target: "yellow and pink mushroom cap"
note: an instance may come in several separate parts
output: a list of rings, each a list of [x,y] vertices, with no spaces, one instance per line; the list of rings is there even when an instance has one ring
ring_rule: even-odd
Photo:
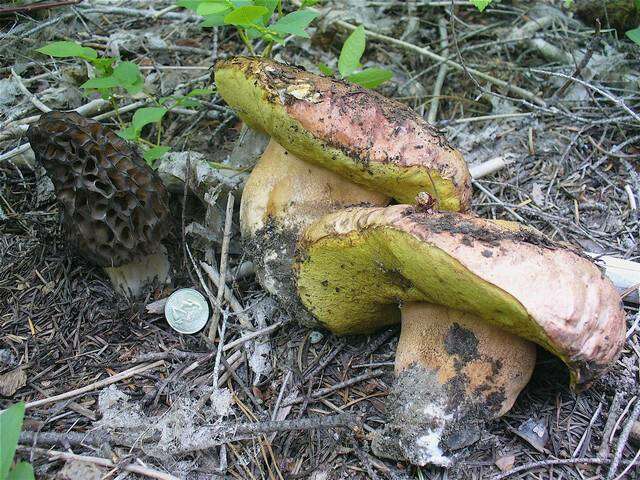
[[[593,262],[570,249],[561,247],[534,230],[512,222],[482,219],[465,214],[427,211],[419,207],[396,205],[384,208],[352,208],[324,216],[307,228],[298,246],[298,258],[295,266],[298,294],[305,307],[328,329],[339,334],[365,333],[400,321],[400,305],[407,302],[426,302],[473,314],[483,321],[538,344],[561,358],[570,369],[573,385],[586,386],[617,359],[625,339],[625,316],[617,290]]]
[[[443,135],[407,106],[359,86],[342,81],[309,73],[303,69],[282,64],[268,59],[252,57],[235,57],[230,59],[218,61],[215,67],[215,81],[219,93],[247,124],[253,128],[267,133],[288,151],[303,160],[335,172],[364,187],[394,198],[399,202],[412,203],[417,194],[425,191],[438,200],[440,210],[465,211],[469,208],[471,194],[469,170],[461,154],[449,145]]]

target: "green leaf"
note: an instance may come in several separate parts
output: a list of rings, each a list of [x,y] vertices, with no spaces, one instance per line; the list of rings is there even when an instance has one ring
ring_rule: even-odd
[[[47,45],[35,50],[41,53],[55,57],[61,58],[74,57],[78,57],[88,60],[97,59],[97,52],[93,49],[88,47],[84,47],[80,44],[76,42],[66,41],[59,41],[46,44]]]
[[[115,88],[121,85],[120,84],[119,80],[111,76],[106,77],[101,77],[90,79],[81,85],[81,88],[88,89],[106,89]]]
[[[270,29],[279,33],[295,35],[309,39],[309,35],[304,31],[309,25],[319,14],[319,12],[308,9],[304,10],[299,10],[291,13],[281,18],[274,24],[270,26]]]
[[[19,437],[22,425],[25,409],[25,405],[23,401],[8,408],[0,414],[0,479],[6,478],[12,463]]]
[[[350,75],[361,66],[360,61],[365,49],[366,41],[364,27],[361,25],[352,32],[346,40],[341,51],[338,63],[338,69],[342,77],[346,77]]]
[[[134,85],[140,82],[142,77],[139,66],[132,62],[126,61],[118,64],[114,69],[112,76],[117,79],[121,81],[122,85]]]
[[[207,95],[213,95],[216,93],[214,89],[208,88],[197,88],[192,90],[188,93],[185,95],[188,97]]]
[[[117,86],[124,88],[128,93],[133,95],[142,91],[144,85],[144,81],[139,68],[134,62],[120,62],[114,69],[111,78],[114,78],[118,82]]]
[[[160,122],[168,110],[164,107],[145,107],[137,110],[134,114],[132,120],[132,126],[135,132],[141,132],[142,128],[148,124]]]
[[[196,108],[200,106],[202,104],[197,99],[184,97],[177,101],[175,106],[180,106],[188,108]]]
[[[26,462],[22,461],[17,464],[9,473],[5,480],[35,480],[34,471],[32,465]]]
[[[225,24],[224,20],[226,13],[215,15],[209,15],[204,17],[204,21],[199,25],[204,28],[211,27],[216,27],[221,26]]]
[[[99,77],[108,76],[113,73],[113,65],[117,59],[114,57],[102,57],[92,60],[91,62],[97,72]]]
[[[640,27],[637,27],[637,28],[630,30],[626,32],[626,36],[639,46],[640,44]]]
[[[327,65],[323,63],[320,63],[318,66],[319,70],[325,75],[328,76],[332,76],[334,75],[334,71]]]
[[[489,4],[492,3],[492,0],[470,0],[470,1],[480,12],[484,11]]]
[[[171,150],[171,147],[167,146],[158,146],[147,149],[143,153],[143,157],[148,164],[152,166],[155,162],[165,154]]]
[[[391,71],[379,68],[369,68],[357,73],[352,74],[347,77],[348,80],[354,83],[361,85],[362,87],[372,89],[377,87],[383,83],[389,80],[393,77],[393,73]]]
[[[132,126],[129,126],[125,128],[118,131],[117,134],[120,137],[126,140],[136,140],[138,139],[140,135]]]
[[[204,1],[200,0],[178,0],[176,3],[177,6],[185,8],[194,11],[196,11],[198,7]]]
[[[269,22],[275,11],[278,5],[280,0],[254,0],[254,4],[259,6],[263,6],[267,9],[267,13],[264,14],[262,18],[262,24],[265,25]]]
[[[267,8],[263,6],[243,6],[234,10],[225,16],[224,21],[225,24],[239,26],[250,26],[268,12]]]
[[[310,7],[316,5],[321,0],[303,0],[301,7],[302,8]]]
[[[195,12],[199,15],[205,16],[209,15],[220,14],[229,10],[229,8],[226,4],[220,3],[200,3]]]

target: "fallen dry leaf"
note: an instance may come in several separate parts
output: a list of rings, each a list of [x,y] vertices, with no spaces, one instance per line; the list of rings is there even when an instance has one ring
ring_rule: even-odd
[[[4,374],[0,375],[0,395],[4,396],[9,397],[13,396],[17,390],[23,387],[26,383],[26,375],[24,371],[23,367],[19,367]]]

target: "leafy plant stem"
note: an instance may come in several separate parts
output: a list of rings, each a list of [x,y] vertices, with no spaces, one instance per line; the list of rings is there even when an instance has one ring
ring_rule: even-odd
[[[248,38],[246,34],[242,29],[238,29],[238,33],[243,42],[246,46],[248,48],[249,52],[251,55],[255,55],[255,52],[253,46],[251,42]]]
[[[113,95],[109,95],[109,102],[110,102],[115,114],[117,122],[118,122],[120,129],[124,128],[124,123],[120,116],[118,105]]]

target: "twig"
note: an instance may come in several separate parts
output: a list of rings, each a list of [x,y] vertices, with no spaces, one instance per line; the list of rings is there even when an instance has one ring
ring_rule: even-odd
[[[60,0],[60,1],[37,3],[30,4],[19,6],[0,9],[0,16],[5,15],[17,13],[27,13],[42,10],[50,9],[65,6],[71,5],[75,5],[79,4],[83,0]]]
[[[213,385],[216,386],[218,385],[219,377],[219,373],[220,363],[222,355],[224,343],[226,329],[227,323],[227,316],[225,315],[220,329],[219,338],[219,342],[216,354],[213,371]],[[215,332],[214,330],[212,342],[215,338]]]
[[[492,174],[498,171],[507,166],[510,162],[503,156],[499,156],[486,161],[477,165],[472,165],[469,169],[472,179],[476,180]]]
[[[640,414],[640,398],[636,403],[619,437],[614,457],[607,476],[607,480],[612,480],[615,476],[619,465],[631,431],[634,423]]]
[[[622,395],[620,392],[616,392],[612,401],[602,436],[602,441],[597,455],[601,458],[608,458],[610,451],[610,436],[615,425],[619,410],[621,405]]]
[[[585,441],[588,435],[590,435],[591,431],[596,420],[600,414],[603,404],[600,402],[595,412],[592,416],[588,425],[580,439],[575,449],[574,448],[573,457],[577,456]]]
[[[382,376],[386,373],[384,370],[374,370],[374,371],[357,376],[341,382],[339,382],[331,386],[313,392],[310,397],[313,399],[317,399],[341,389],[345,388],[363,381]],[[284,406],[292,405],[303,402],[306,397],[298,397],[285,403]]]
[[[525,219],[517,213],[510,207],[503,202],[496,196],[477,181],[474,179],[472,182],[473,186],[480,190],[492,200],[498,203],[518,221],[522,223],[526,223]]]
[[[433,89],[431,105],[428,113],[427,120],[430,123],[434,123],[436,120],[439,106],[441,90],[448,71],[448,65],[444,61],[440,66]],[[445,57],[449,56],[449,48],[447,33],[447,23],[444,18],[440,18],[438,25],[439,26],[440,42],[440,46],[442,53]]]
[[[250,333],[235,340],[224,345],[222,350],[226,352],[226,351],[230,350],[235,347],[255,338],[261,336],[268,334],[274,331],[284,324],[284,322],[280,321],[267,327]]]
[[[275,404],[273,410],[271,417],[271,420],[274,421],[276,420],[277,414],[283,399],[284,393],[287,386],[292,373],[290,369],[286,374],[281,386],[280,391]]]
[[[616,104],[627,112],[636,120],[640,122],[640,115],[630,108],[624,101],[605,90],[580,79],[560,72],[555,72],[532,68],[530,71],[547,75],[555,76],[573,81],[593,90]]]
[[[222,304],[226,287],[226,277],[228,260],[228,256],[234,205],[234,195],[229,191],[227,202],[225,218],[224,232],[221,250],[219,279],[217,295],[217,301],[215,306],[208,333],[208,336],[211,341],[214,341],[216,334],[220,317]]]
[[[288,420],[256,422],[257,423],[225,424],[209,427],[198,434],[199,438],[197,444],[190,446],[186,446],[184,450],[176,452],[181,454],[204,450],[229,442],[234,438],[246,435],[253,436],[265,433],[292,431],[313,430],[337,428],[347,428],[360,424],[361,420],[358,416],[348,413],[313,417]],[[203,437],[211,437],[210,441],[202,441]]]
[[[98,13],[115,14],[134,17],[148,18],[155,19],[162,12],[151,9],[146,10],[113,6],[98,6],[87,4],[81,4],[77,6],[87,13]],[[165,12],[161,16],[166,19],[190,22],[196,22],[201,20],[200,16],[173,12]]]
[[[122,465],[106,458],[83,455],[79,455],[67,452],[52,450],[48,450],[37,448],[22,448],[28,451],[48,456],[52,460],[61,460],[68,461],[72,460],[90,463],[105,467],[120,469],[150,478],[161,480],[179,480],[179,478],[167,473],[152,469],[143,465],[132,464]]]
[[[70,446],[92,446],[97,447],[101,444],[107,442],[113,442],[113,438],[108,434],[94,431],[88,432],[78,432],[70,431],[66,432],[46,431],[21,431],[19,439],[19,443],[26,444],[33,446],[40,444],[47,445],[66,444]]]
[[[573,73],[571,77],[576,77],[582,74],[581,73],[587,66],[592,57],[596,47],[600,44],[600,35],[599,20],[595,20],[599,23],[598,24],[595,34],[588,43],[586,52],[580,61]],[[572,80],[566,80],[564,84],[552,95],[552,100],[556,99],[563,95],[566,90],[572,82]]]
[[[389,43],[432,59],[439,62],[443,62],[459,71],[463,71],[466,69],[461,64],[437,54],[426,48],[422,47],[378,33],[366,29],[366,35],[368,39],[375,39]],[[544,107],[546,104],[544,100],[532,93],[522,88],[516,86],[480,71],[467,67],[466,70],[476,76],[521,97]],[[355,30],[356,26],[344,21],[338,20],[334,23],[342,28],[351,31]]]
[[[52,110],[50,108],[42,102],[33,94],[27,89],[23,82],[21,77],[17,74],[12,67],[11,72],[13,78],[17,81],[17,85],[20,90],[34,106],[46,114]]]
[[[150,364],[137,366],[110,377],[90,384],[86,386],[57,395],[43,399],[26,403],[24,408],[32,408],[66,399],[75,397],[120,381],[158,367],[164,364],[163,359]]]
[[[254,326],[253,326],[249,317],[242,306],[229,287],[225,285],[224,288],[224,292],[225,298],[236,315],[241,325],[245,328],[253,330]],[[215,268],[205,262],[201,261],[200,264],[202,268],[216,286],[220,287],[221,283],[219,274]]]
[[[22,153],[29,151],[31,147],[29,143],[28,143],[21,145],[5,153],[0,155],[0,162],[4,161],[19,155]]]
[[[533,462],[525,464],[491,478],[491,480],[502,480],[518,473],[525,471],[557,465],[588,464],[607,464],[611,461],[607,459],[597,458],[571,458],[569,459],[551,459]]]

